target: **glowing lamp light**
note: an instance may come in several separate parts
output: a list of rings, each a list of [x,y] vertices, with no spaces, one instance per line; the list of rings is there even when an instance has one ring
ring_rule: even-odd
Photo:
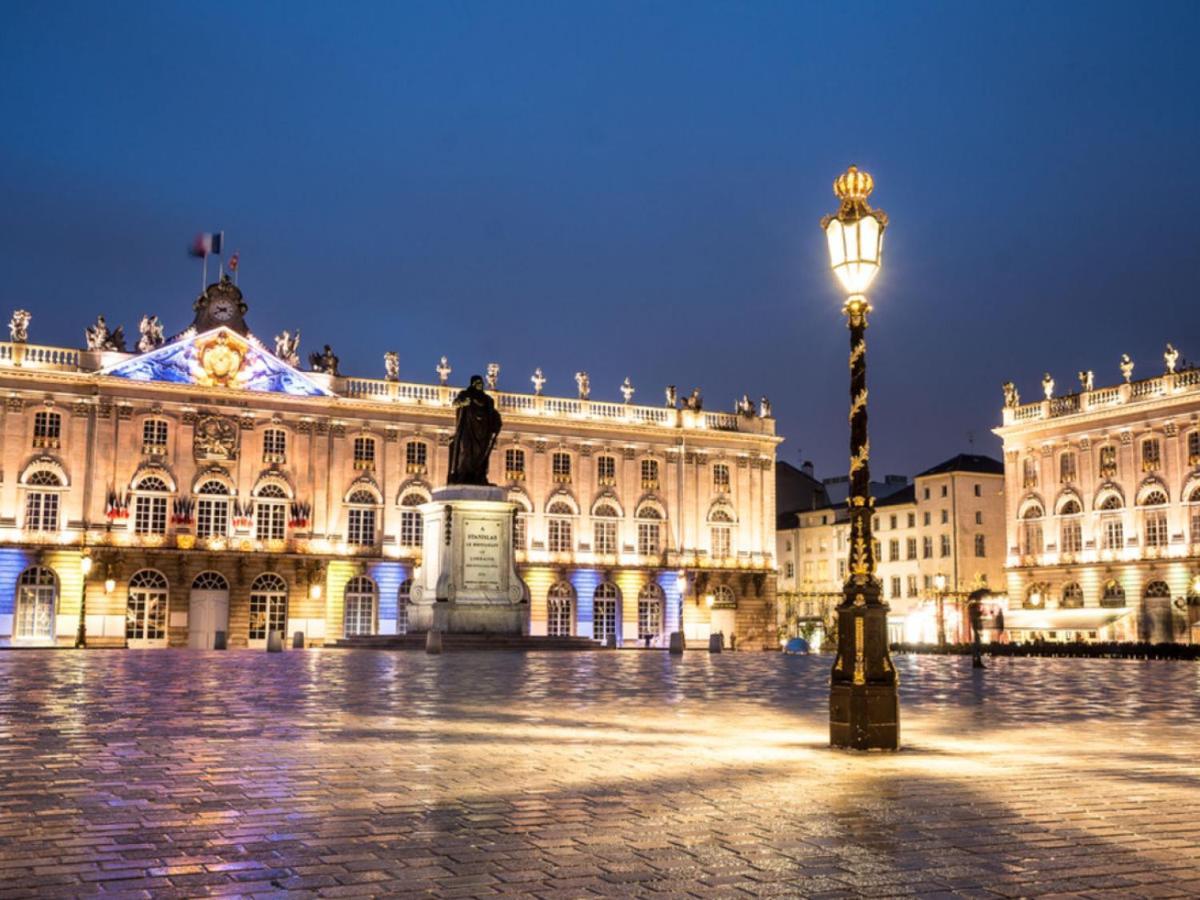
[[[947,584],[947,577],[943,574],[940,573],[934,576],[934,583],[935,587],[938,592],[944,592]]]
[[[881,263],[883,233],[887,225],[887,214],[869,207],[867,199],[874,187],[873,178],[853,165],[833,182],[835,195],[842,201],[839,211],[823,220],[822,226],[827,238],[831,267],[846,293],[852,297],[864,294],[878,273]]]
[[[115,579],[111,577],[106,577],[104,584],[104,589],[106,594],[111,594],[114,592],[116,585]]]
[[[715,601],[715,597],[712,593],[705,595],[705,600],[707,607],[711,609],[714,605]]]
[[[80,569],[84,578],[88,577],[93,567],[93,560],[91,556],[85,555],[80,558]]]
[[[310,585],[309,595],[312,600],[320,600],[322,593],[322,586],[318,583],[314,583]]]

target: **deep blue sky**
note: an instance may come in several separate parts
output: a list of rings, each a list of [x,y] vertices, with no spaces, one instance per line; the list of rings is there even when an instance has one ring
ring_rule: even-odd
[[[837,206],[829,183],[851,161],[875,174],[875,202],[892,216],[869,336],[874,471],[912,472],[968,448],[996,453],[1001,381],[1011,377],[1031,400],[1047,367],[1065,388],[1085,366],[1112,384],[1122,351],[1139,361],[1138,374],[1160,371],[1165,340],[1200,360],[1196,267],[1200,251],[1199,3],[925,3],[445,3],[417,4],[7,3],[0,12],[0,310],[30,308],[34,342],[77,344],[97,311],[133,331],[142,312],[157,312],[171,331],[186,325],[201,273],[183,251],[194,232],[221,227],[240,254],[252,328],[262,337],[300,326],[306,351],[330,341],[351,373],[381,375],[383,350],[399,349],[403,379],[429,380],[438,355],[447,353],[459,377],[499,360],[502,387],[527,390],[534,365],[546,369],[549,393],[572,393],[574,370],[590,371],[594,398],[613,399],[627,374],[644,402],[661,403],[663,385],[702,386],[708,408],[727,409],[742,391],[772,396],[789,461],[812,457],[821,476],[846,470],[846,335],[817,220]]]

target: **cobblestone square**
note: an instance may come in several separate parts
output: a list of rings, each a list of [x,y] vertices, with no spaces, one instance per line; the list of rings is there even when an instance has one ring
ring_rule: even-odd
[[[827,657],[693,652],[676,659],[659,652],[426,654],[328,650],[283,653],[128,651],[0,653],[0,896],[269,894],[581,897],[654,894],[686,896],[1017,896],[1159,897],[1200,895],[1199,668],[1189,663],[1030,659],[996,661],[986,673],[971,672],[969,660],[899,657],[905,750],[893,755],[853,755],[826,749]]]

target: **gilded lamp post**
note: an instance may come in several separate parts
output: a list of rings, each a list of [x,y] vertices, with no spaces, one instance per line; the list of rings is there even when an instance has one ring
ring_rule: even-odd
[[[821,225],[827,237],[832,268],[847,296],[844,306],[850,334],[850,427],[849,502],[850,547],[849,572],[838,611],[838,649],[831,675],[830,714],[830,745],[841,748],[894,750],[899,748],[898,678],[888,651],[887,608],[878,579],[872,533],[873,499],[870,495],[865,333],[870,305],[865,294],[880,266],[883,233],[888,217],[866,203],[874,187],[871,175],[852,166],[834,181],[834,192],[842,203],[837,213],[823,218]]]

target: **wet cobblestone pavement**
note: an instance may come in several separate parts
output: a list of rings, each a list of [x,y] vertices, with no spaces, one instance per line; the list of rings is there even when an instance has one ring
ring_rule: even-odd
[[[857,756],[826,749],[826,657],[691,653],[677,660],[660,653],[423,654],[358,651],[250,652],[0,652],[0,896],[270,894],[489,896],[493,894],[884,897],[907,895],[1153,897],[1200,896],[1200,665],[1189,663],[1032,659],[1000,660],[980,675],[964,659],[900,657],[905,751]]]

